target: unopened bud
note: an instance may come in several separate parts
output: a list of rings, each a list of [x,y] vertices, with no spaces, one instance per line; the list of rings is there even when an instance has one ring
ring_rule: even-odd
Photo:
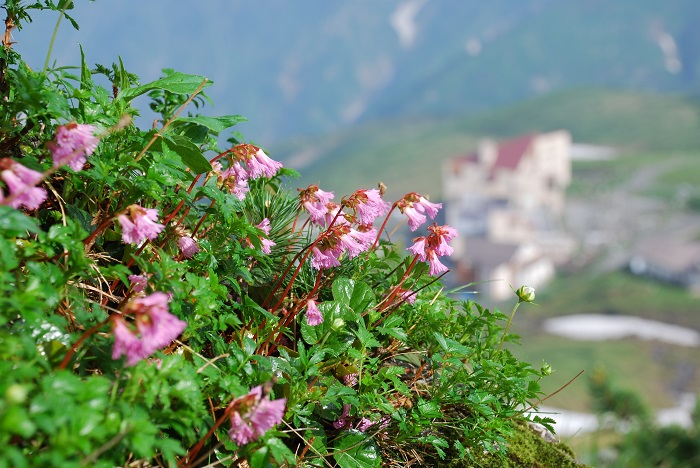
[[[345,325],[345,321],[341,318],[335,318],[332,323],[331,326],[331,327],[334,331],[338,331],[339,330]]]
[[[544,376],[550,375],[552,373],[552,369],[551,365],[548,364],[543,362],[540,373]]]
[[[529,303],[534,301],[535,297],[535,289],[530,286],[521,286],[516,292],[520,302],[527,302]]]

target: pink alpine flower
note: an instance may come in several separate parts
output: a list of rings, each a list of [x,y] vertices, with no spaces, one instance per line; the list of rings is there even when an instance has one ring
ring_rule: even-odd
[[[414,244],[406,249],[418,256],[421,261],[425,261],[427,257],[426,256],[426,243],[427,239],[424,237],[420,237],[413,239]]]
[[[240,200],[244,200],[249,190],[248,183],[249,174],[243,166],[239,162],[235,162],[218,174],[218,181],[222,188],[226,188],[229,192],[234,195]],[[220,170],[221,166],[219,163],[215,170]]]
[[[311,299],[307,301],[306,321],[307,325],[312,326],[316,326],[323,323],[324,319],[321,312],[317,306],[315,301]]]
[[[187,236],[183,236],[178,239],[178,246],[184,258],[190,259],[197,253],[201,250],[192,237]]]
[[[155,209],[147,209],[135,204],[128,206],[124,213],[117,216],[122,228],[122,241],[125,243],[140,244],[147,239],[155,239],[165,226],[157,222],[158,218],[158,211]]]
[[[358,374],[356,373],[353,373],[345,375],[342,378],[343,382],[346,386],[353,387],[357,385],[358,381]]]
[[[382,200],[380,191],[376,189],[367,190],[361,189],[354,192],[347,200],[347,206],[354,209],[359,219],[359,224],[372,225],[376,218],[385,214],[389,211],[391,205],[383,200]]]
[[[307,211],[312,222],[318,225],[324,225],[324,222],[331,222],[326,220],[326,216],[329,212],[328,204],[335,195],[331,192],[325,192],[315,185],[309,185],[308,189],[300,190],[300,202],[302,207]]]
[[[81,170],[86,162],[86,157],[92,154],[100,141],[94,134],[95,129],[92,125],[72,123],[66,125],[58,126],[54,140],[48,143],[48,147],[52,154],[54,167],[60,167],[67,164],[76,172]]]
[[[153,353],[169,344],[180,335],[186,326],[186,322],[179,319],[168,311],[169,296],[159,291],[148,296],[132,299],[123,310],[124,314],[135,314],[136,330],[140,336],[129,328],[121,317],[116,317],[112,320],[115,339],[112,356],[116,360],[122,355],[126,356],[128,366],[132,366]]]
[[[286,405],[286,398],[269,400],[267,393],[263,394],[262,386],[256,386],[246,395],[234,399],[228,406],[231,412],[231,428],[229,432],[230,439],[240,446],[244,445],[261,437],[265,432],[281,422],[284,416]]]
[[[455,251],[448,243],[455,237],[457,237],[457,230],[447,225],[441,226],[433,225],[428,227],[428,228],[435,236],[437,240],[436,252],[441,256],[450,256]]]
[[[19,208],[23,206],[29,210],[33,210],[39,207],[46,198],[47,194],[46,189],[39,187],[35,187],[42,181],[43,177],[41,173],[28,168],[23,165],[8,158],[4,158],[0,160],[0,177],[8,187],[9,193],[7,198],[2,198],[2,203],[10,206],[14,208]]]
[[[271,248],[277,244],[268,238],[263,236],[258,236],[261,243],[262,244],[261,249],[262,252],[268,255],[271,254]],[[271,230],[271,226],[270,222],[268,218],[264,218],[256,227],[262,230],[265,235],[269,235]],[[249,244],[252,248],[252,244],[248,241]]]
[[[334,421],[333,425],[335,429],[341,429],[349,425],[347,418],[349,417],[351,406],[350,404],[343,404],[341,413],[339,416],[338,420]]]
[[[268,157],[264,151],[258,148],[254,154],[245,161],[250,173],[250,178],[254,179],[263,176],[271,178],[282,168],[283,164]]]
[[[128,278],[131,283],[132,291],[135,293],[143,292],[146,288],[148,284],[148,278],[144,275],[129,275]]]
[[[136,313],[136,325],[141,337],[144,350],[150,354],[168,345],[180,335],[186,327],[187,323],[170,313],[168,304],[170,300],[167,294],[160,292],[156,292],[145,297],[136,298],[129,302],[125,308],[124,312]]]
[[[401,300],[406,302],[409,304],[415,304],[416,300],[416,294],[414,291],[401,288],[399,294],[399,296]]]
[[[131,366],[146,358],[150,353],[145,352],[142,342],[136,335],[126,324],[121,317],[115,316],[112,320],[113,332],[115,341],[113,347],[112,358],[116,360],[122,355],[126,356],[127,364]]]
[[[342,250],[329,248],[322,250],[313,245],[312,250],[313,255],[311,265],[315,270],[328,269],[334,267],[340,266],[340,262],[338,258],[342,253]]]
[[[415,254],[420,261],[429,261],[429,274],[433,276],[437,276],[449,270],[446,266],[439,261],[439,257],[452,255],[454,249],[447,243],[457,236],[457,231],[453,228],[449,226],[438,226],[435,222],[429,229],[432,233],[427,237],[414,238],[414,244],[406,249]]]
[[[373,243],[376,236],[376,230],[372,229],[365,231],[356,230],[347,226],[341,226],[340,228],[341,232],[339,236],[341,245],[347,250],[349,258],[354,258],[362,252],[368,250]]]
[[[320,225],[326,227],[333,225],[347,225],[351,223],[347,219],[345,213],[341,211],[341,207],[339,204],[332,202],[327,202],[326,207],[327,211],[323,218],[323,221],[318,223]]]
[[[449,270],[446,266],[439,261],[438,256],[435,250],[428,250],[429,274],[432,276],[438,276],[443,273]]]
[[[397,202],[397,206],[402,213],[406,214],[411,231],[414,231],[427,220],[425,213],[433,220],[437,214],[438,210],[443,205],[439,203],[431,203],[421,195],[415,192],[412,192],[405,195],[402,199]]]

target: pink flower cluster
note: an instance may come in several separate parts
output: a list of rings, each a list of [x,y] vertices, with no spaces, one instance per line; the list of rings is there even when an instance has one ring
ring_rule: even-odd
[[[122,317],[116,315],[112,321],[115,340],[112,355],[113,359],[117,359],[122,355],[126,356],[128,366],[132,366],[156,351],[168,345],[181,334],[187,324],[169,312],[168,304],[169,300],[167,293],[157,292],[148,296],[136,298],[130,301],[123,311],[125,315],[130,314],[135,315],[136,333],[130,328]]]
[[[313,256],[311,262],[312,268],[319,270],[340,266],[340,262],[339,258],[343,253],[347,252],[348,258],[352,259],[361,253],[368,250],[372,245],[377,235],[376,229],[366,226],[358,226],[358,229],[354,229],[349,223],[335,225],[322,233],[311,248]]]
[[[0,204],[8,205],[14,208],[24,207],[29,210],[33,210],[39,207],[46,198],[47,194],[46,190],[40,187],[36,187],[43,179],[42,173],[32,170],[13,160],[8,158],[0,159],[0,177],[6,185],[9,191],[7,199],[0,189]]]
[[[144,208],[136,204],[132,204],[121,214],[117,216],[122,229],[122,242],[138,245],[147,239],[154,240],[160,232],[164,229],[164,225],[158,223],[158,211],[155,209],[150,209]]]
[[[54,140],[48,143],[48,147],[52,154],[54,167],[58,168],[66,164],[76,172],[81,170],[86,162],[86,157],[92,154],[100,141],[94,134],[95,128],[91,125],[71,123],[57,128]]]
[[[416,230],[427,221],[426,214],[432,219],[434,219],[438,211],[442,207],[442,203],[431,203],[421,195],[415,192],[412,192],[405,195],[402,199],[397,202],[397,206],[401,212],[405,214],[408,218],[408,224],[412,232]]]
[[[451,255],[455,250],[448,244],[454,237],[457,237],[457,231],[453,228],[447,225],[439,226],[435,223],[427,228],[431,231],[428,237],[420,237],[413,239],[414,244],[406,249],[418,257],[419,260],[429,262],[429,274],[433,276],[437,276],[449,270],[448,268],[438,260],[438,257]]]
[[[244,200],[249,190],[248,183],[248,179],[255,179],[262,177],[272,178],[283,167],[280,162],[272,160],[263,150],[256,146],[251,144],[240,144],[233,147],[228,153],[232,155],[228,168],[224,170],[222,166],[219,162],[212,163],[212,172],[217,175],[217,179],[220,186],[236,196],[240,200]]]
[[[268,238],[267,237],[259,236],[259,238],[262,244],[261,251],[267,255],[271,254],[271,248],[277,244]],[[269,236],[271,229],[271,224],[269,218],[264,218],[256,227],[260,229],[265,235],[265,236]]]
[[[381,192],[377,189],[365,190],[364,188],[356,191],[346,200],[345,204],[350,208],[355,210],[355,215],[359,224],[364,225],[370,225],[374,223],[375,219],[388,213],[391,207],[390,204],[381,199]]]
[[[232,441],[241,446],[258,439],[268,430],[283,420],[286,404],[286,398],[271,400],[264,394],[261,386],[256,386],[246,395],[234,399],[228,406],[231,412],[231,428],[228,433]]]

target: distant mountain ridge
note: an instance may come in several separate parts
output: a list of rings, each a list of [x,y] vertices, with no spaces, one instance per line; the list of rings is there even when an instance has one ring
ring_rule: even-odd
[[[360,0],[337,2],[322,0],[233,2],[218,0],[194,3],[181,0],[150,0],[146,2],[94,2],[78,5],[74,12],[82,31],[72,31],[67,23],[62,25],[54,56],[60,65],[76,64],[78,42],[83,44],[89,64],[114,62],[120,53],[128,69],[140,75],[144,81],[157,78],[160,69],[167,67],[207,76],[216,82],[210,93],[217,107],[208,113],[240,113],[252,119],[242,130],[261,144],[283,140],[295,135],[318,135],[362,122],[396,116],[443,116],[457,114],[473,114],[531,97],[578,86],[597,86],[664,92],[697,93],[700,89],[700,6],[696,0],[491,0],[487,2],[458,0]],[[37,51],[35,67],[41,65],[56,15],[46,20],[43,35],[24,36],[17,31],[17,50]]]

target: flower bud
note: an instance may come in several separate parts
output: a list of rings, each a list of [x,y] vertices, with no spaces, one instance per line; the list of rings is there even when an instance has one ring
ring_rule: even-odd
[[[543,361],[540,372],[543,376],[547,376],[551,374],[552,373],[552,369],[551,365],[544,362]]]
[[[341,318],[335,318],[332,323],[331,327],[334,331],[338,331],[339,330],[345,325],[345,321]]]
[[[13,384],[7,388],[5,396],[8,402],[16,404],[21,404],[25,402],[27,398],[28,393],[28,389],[24,385],[18,384]]]
[[[521,286],[516,292],[520,302],[526,302],[530,303],[534,301],[535,297],[535,289],[530,286]]]

